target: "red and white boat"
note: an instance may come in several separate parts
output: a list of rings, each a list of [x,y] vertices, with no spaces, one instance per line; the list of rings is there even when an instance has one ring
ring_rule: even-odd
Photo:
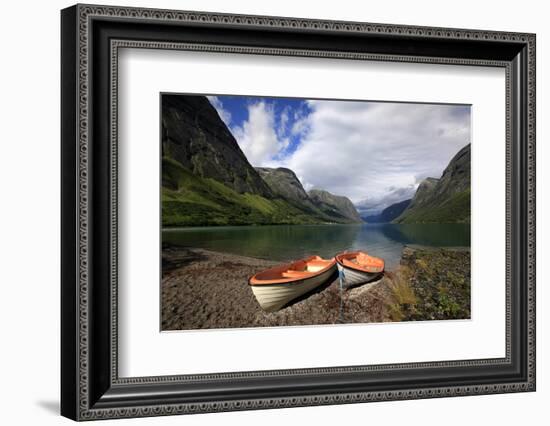
[[[384,260],[367,254],[366,252],[358,251],[341,253],[335,256],[342,285],[345,288],[353,287],[367,283],[372,281],[379,277],[383,274],[385,265]]]
[[[329,280],[335,278],[336,267],[336,263],[335,259],[324,259],[318,256],[313,256],[287,264],[277,266],[258,273],[249,279],[249,284],[257,300],[262,308],[266,311],[271,312],[276,311],[284,307],[294,300],[320,286],[324,284]]]

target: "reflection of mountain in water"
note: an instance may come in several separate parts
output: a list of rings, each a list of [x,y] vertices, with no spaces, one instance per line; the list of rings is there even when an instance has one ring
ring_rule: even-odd
[[[411,244],[442,247],[470,247],[470,228],[469,224],[403,224],[399,225],[391,224],[383,224],[380,227],[382,233],[388,238],[402,244]]]
[[[281,226],[222,227],[192,228],[181,230],[164,230],[163,235],[163,243],[182,246],[199,247],[216,251],[228,252],[252,257],[285,261],[291,260],[315,254],[325,257],[332,257],[336,252],[345,250],[351,247],[356,239],[361,229],[361,225],[303,225]]]
[[[362,225],[318,225],[207,227],[172,229],[165,229],[162,236],[163,242],[172,245],[194,247],[252,257],[282,261],[297,259],[316,254],[325,257],[331,257],[344,250],[364,250],[375,256],[383,258],[388,269],[393,269],[399,264],[403,247],[407,244],[440,247],[470,247],[470,231],[469,224],[364,224]]]

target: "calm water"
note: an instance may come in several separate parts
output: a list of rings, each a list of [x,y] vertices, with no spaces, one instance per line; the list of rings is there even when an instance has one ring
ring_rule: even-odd
[[[194,247],[265,259],[288,261],[315,254],[325,257],[331,257],[340,251],[360,249],[385,260],[387,269],[392,269],[398,265],[404,245],[417,245],[439,247],[470,247],[470,224],[363,224],[361,225],[321,225],[257,226],[176,228],[164,229],[162,233],[163,243],[181,246]]]

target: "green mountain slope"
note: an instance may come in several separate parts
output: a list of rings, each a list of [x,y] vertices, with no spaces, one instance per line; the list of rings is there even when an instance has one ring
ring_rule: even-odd
[[[205,178],[195,175],[176,161],[165,157],[162,162],[162,226],[186,226],[272,224],[310,224],[323,222],[320,219],[297,208],[281,198],[269,199],[257,194],[245,193],[241,194],[212,178]]]
[[[440,202],[436,207],[428,205],[415,208],[401,215],[396,221],[396,223],[445,223],[470,222],[470,189],[453,194],[448,198]]]
[[[440,179],[430,178],[425,179],[419,186],[411,202],[401,215],[394,220],[395,223],[447,223],[470,222],[471,209],[470,178],[470,168],[471,156],[470,143],[455,155],[443,173]]]

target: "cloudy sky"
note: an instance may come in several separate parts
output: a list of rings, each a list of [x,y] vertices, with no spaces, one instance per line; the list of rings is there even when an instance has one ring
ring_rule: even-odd
[[[374,214],[393,203],[412,197],[419,183],[426,177],[439,177],[453,156],[470,141],[470,107],[462,105],[446,105],[353,101],[309,100],[299,99],[227,96],[209,96],[210,101],[228,126],[251,164],[256,167],[288,167],[294,171],[306,189],[323,188],[335,194],[348,196],[364,214]]]

